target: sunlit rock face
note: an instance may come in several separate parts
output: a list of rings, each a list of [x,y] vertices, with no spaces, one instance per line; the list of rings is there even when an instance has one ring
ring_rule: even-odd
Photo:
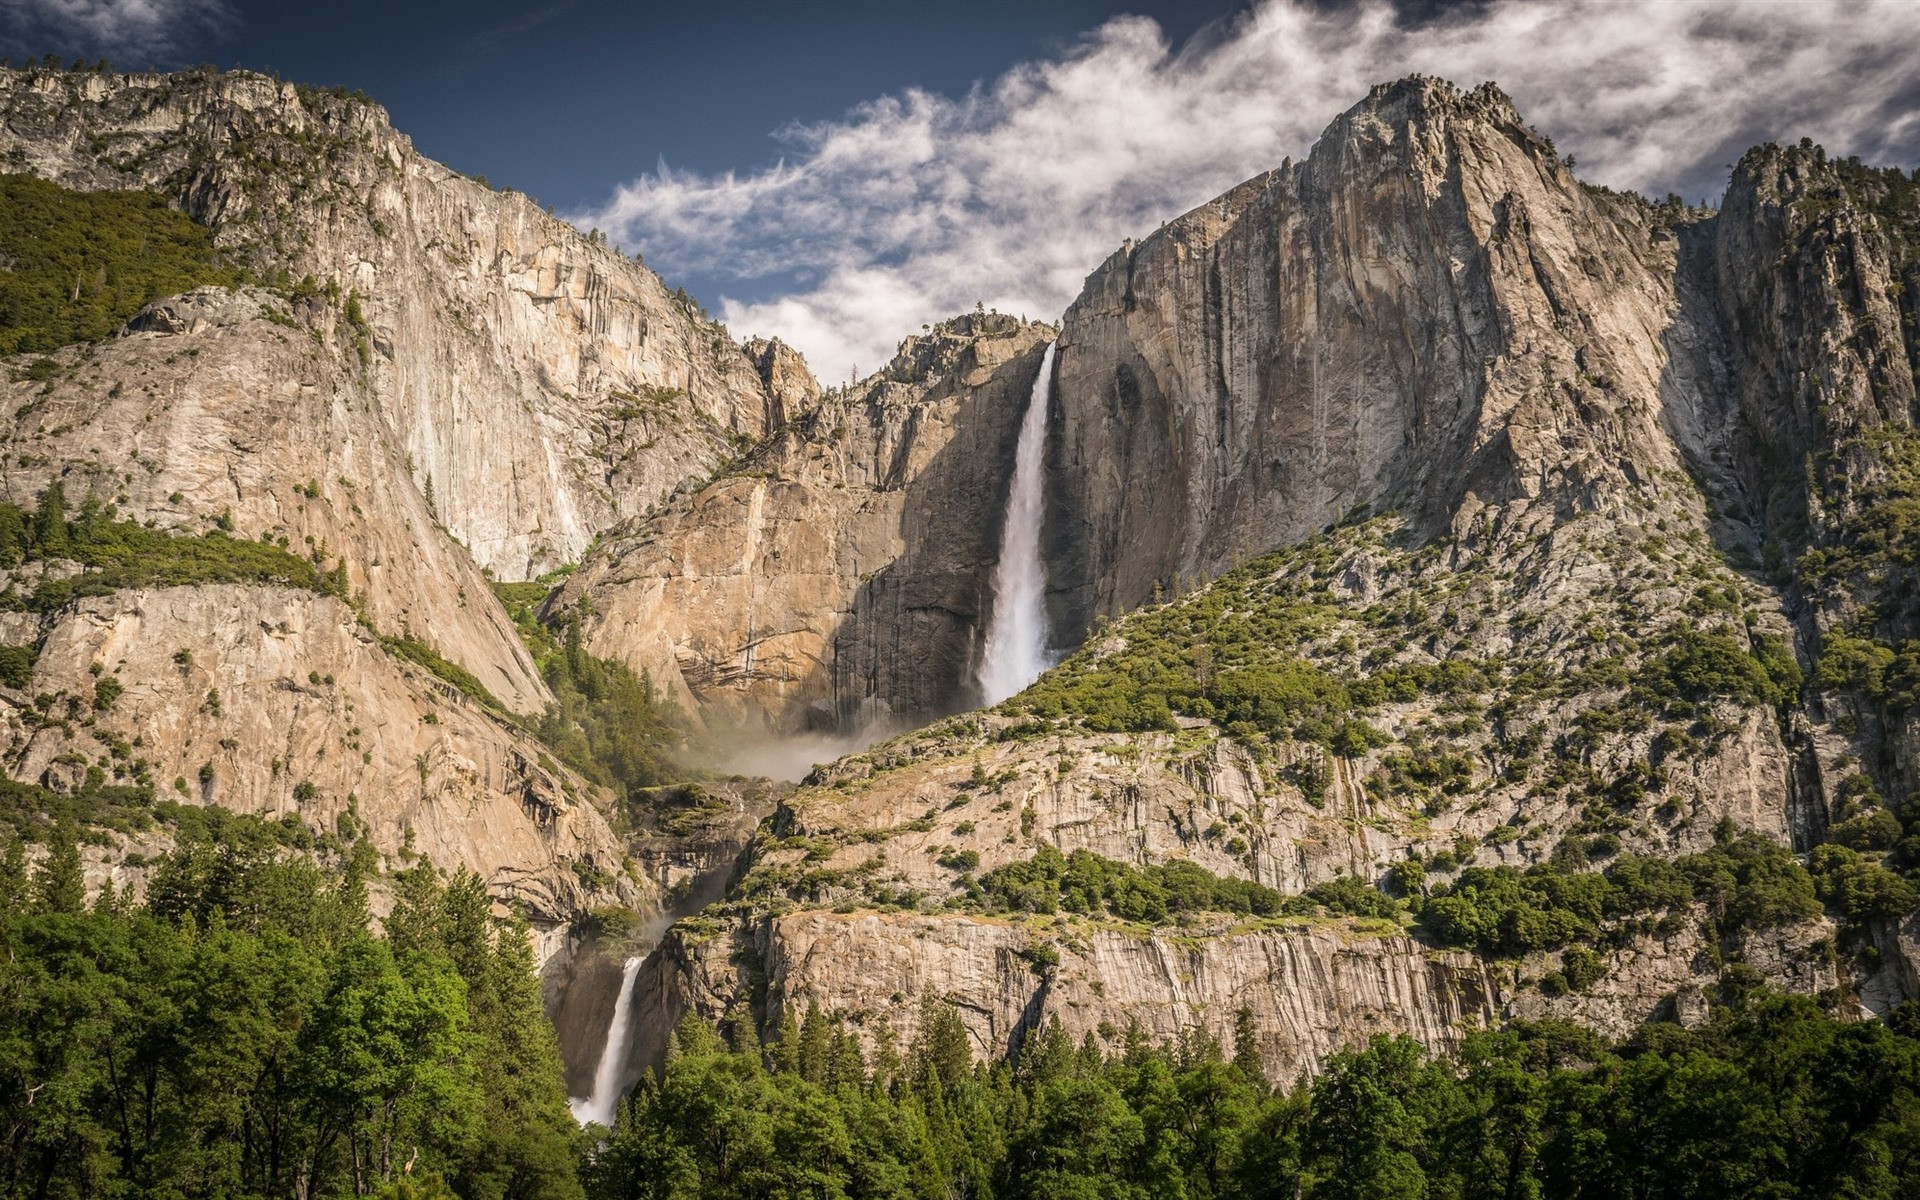
[[[435,518],[498,578],[526,579],[578,559],[595,534],[620,518],[642,512],[685,480],[706,476],[814,394],[803,363],[783,346],[761,347],[758,364],[682,293],[671,293],[652,271],[546,213],[534,199],[460,174],[419,154],[373,103],[244,73],[141,75],[0,71],[0,154],[15,154],[10,166],[76,189],[150,188],[171,196],[193,217],[216,228],[220,244],[265,275],[299,281],[304,275],[358,299],[351,350],[364,375],[364,403],[422,491],[430,486]]]
[[[557,610],[585,604],[587,642],[596,653],[623,658],[716,728],[787,735],[913,725],[976,702],[974,678],[1018,437],[1050,328],[992,313],[956,319],[906,341],[889,367],[821,401],[719,479],[611,532],[552,601]]]
[[[1051,628],[1086,651],[1060,670],[1096,680],[1107,659],[1143,672],[1125,615],[1190,596],[1195,621],[1163,639],[1169,662],[1204,636],[1208,580],[1277,546],[1300,550],[1207,611],[1291,595],[1314,612],[1288,650],[1346,678],[1458,662],[1540,667],[1564,686],[1498,686],[1469,705],[1421,694],[1388,695],[1368,715],[1388,744],[1329,751],[1305,737],[1251,756],[1218,725],[1183,717],[1175,730],[1025,729],[1023,712],[944,723],[827,768],[785,803],[754,866],[777,901],[670,943],[635,985],[668,1024],[685,1010],[719,1015],[751,993],[770,1015],[819,1002],[910,1033],[921,996],[956,996],[981,1053],[997,1053],[1054,1015],[1075,1033],[1189,1022],[1222,1034],[1248,1003],[1279,1075],[1310,1068],[1326,1048],[1390,1029],[1446,1046],[1464,1026],[1508,1016],[1568,1016],[1616,1034],[1660,1015],[1694,1018],[1728,954],[1792,992],[1853,985],[1876,1012],[1913,991],[1910,929],[1876,929],[1877,965],[1826,957],[1833,924],[1818,918],[1716,945],[1696,920],[1607,949],[1602,979],[1578,995],[1541,992],[1552,954],[1498,963],[1445,953],[1361,922],[1118,930],[968,912],[961,879],[1056,846],[1139,866],[1183,860],[1292,893],[1350,874],[1372,884],[1405,859],[1526,867],[1602,827],[1620,848],[1661,856],[1704,851],[1722,820],[1804,850],[1852,812],[1841,785],[1866,770],[1886,796],[1914,790],[1913,718],[1849,683],[1787,693],[1785,704],[1715,693],[1679,722],[1618,713],[1625,687],[1692,630],[1812,666],[1829,636],[1866,612],[1890,614],[1879,638],[1920,634],[1900,603],[1873,609],[1842,588],[1814,601],[1791,565],[1804,550],[1834,543],[1901,469],[1896,451],[1914,421],[1913,267],[1901,241],[1816,151],[1760,148],[1743,159],[1719,214],[1585,186],[1498,92],[1414,79],[1377,89],[1332,125],[1308,158],[1248,182],[1114,255],[1063,317],[1047,453],[1044,558]],[[915,500],[932,520],[977,492],[933,492]],[[1002,403],[996,418],[1007,470],[1019,408]],[[1460,771],[1443,789],[1415,777],[1441,758]],[[746,527],[722,517],[698,536]]]
[[[28,505],[55,478],[74,501],[113,502],[118,516],[195,534],[217,524],[239,538],[276,541],[339,575],[347,601],[227,588],[156,589],[49,615],[8,613],[7,642],[46,642],[29,688],[9,702],[10,774],[62,783],[63,755],[94,759],[132,737],[164,789],[177,775],[194,797],[331,830],[351,810],[383,853],[429,853],[441,867],[475,869],[502,902],[524,901],[553,950],[567,921],[593,906],[653,902],[653,886],[623,873],[625,855],[588,787],[507,718],[538,713],[551,698],[486,578],[523,579],[577,559],[599,531],[731,459],[818,394],[797,354],[774,342],[746,351],[641,265],[548,215],[530,197],[495,190],[422,157],[365,99],[304,89],[244,72],[132,75],[0,70],[0,152],[8,166],[77,189],[150,188],[214,229],[217,244],[261,284],[160,299],[109,344],[58,352],[54,380],[6,383],[5,443],[34,450],[9,456],[4,498]],[[72,736],[21,717],[32,695],[86,695],[95,669],[126,680],[127,697]],[[421,667],[383,651],[379,639],[407,636],[468,673],[504,710],[495,713]],[[103,858],[97,870],[138,879]]]

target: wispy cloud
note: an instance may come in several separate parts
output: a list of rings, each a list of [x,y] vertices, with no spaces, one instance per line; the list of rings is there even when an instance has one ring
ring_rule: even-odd
[[[542,7],[528,11],[480,31],[465,39],[448,61],[440,66],[437,73],[444,78],[451,78],[481,67],[511,49],[517,40],[573,10],[577,5],[577,0],[558,0]]]
[[[1811,136],[1837,152],[1911,165],[1920,151],[1920,25],[1908,0],[1771,3],[1498,0],[1410,28],[1381,0],[1333,12],[1295,0],[1268,0],[1229,25],[1176,50],[1151,20],[1126,16],[1099,26],[1057,59],[1026,63],[956,99],[915,90],[871,100],[833,122],[783,129],[788,159],[764,172],[707,176],[658,167],[577,220],[609,230],[670,277],[713,279],[771,298],[721,301],[721,314],[737,332],[776,333],[802,349],[825,379],[880,365],[902,334],[976,303],[1052,318],[1072,300],[1086,274],[1119,243],[1310,147],[1318,131],[1374,84],[1419,71],[1469,85],[1492,79],[1595,181],[1696,200],[1720,192],[1729,162],[1753,142]]]

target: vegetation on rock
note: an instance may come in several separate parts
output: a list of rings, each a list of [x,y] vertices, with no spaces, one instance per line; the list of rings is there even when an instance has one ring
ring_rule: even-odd
[[[346,588],[344,562],[327,569],[317,562],[295,556],[274,543],[232,537],[220,524],[199,535],[163,530],[118,517],[115,505],[90,496],[70,518],[62,485],[57,480],[45,490],[35,511],[0,502],[0,568],[28,563],[70,561],[84,569],[72,575],[44,577],[29,596],[0,594],[0,603],[37,612],[51,612],[83,597],[106,595],[123,589],[225,583],[274,584],[345,597]]]
[[[239,284],[243,273],[222,264],[213,244],[212,231],[192,221],[155,192],[75,192],[29,175],[0,174],[0,285],[0,355],[50,351],[66,345],[106,339],[147,303],[206,284]]]

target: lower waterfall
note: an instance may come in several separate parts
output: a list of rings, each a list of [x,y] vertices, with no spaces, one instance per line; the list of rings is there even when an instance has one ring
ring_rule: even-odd
[[[1031,684],[1049,665],[1044,597],[1046,577],[1040,551],[1044,498],[1043,464],[1055,342],[1046,347],[1020,430],[1001,543],[1001,551],[994,575],[994,602],[984,650],[975,675],[984,705],[996,704]]]
[[[613,1125],[621,1093],[620,1078],[630,1042],[629,1011],[635,980],[643,960],[640,956],[625,960],[620,990],[616,999],[605,1044],[595,1075],[590,1096],[570,1100],[570,1111],[581,1125],[596,1124],[609,1128]]]

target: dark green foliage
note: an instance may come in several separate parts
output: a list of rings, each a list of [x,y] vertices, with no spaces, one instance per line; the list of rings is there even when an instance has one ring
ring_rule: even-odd
[[[60,483],[50,485],[31,517],[16,508],[12,510],[29,530],[28,544],[20,548],[24,560],[72,559],[87,568],[80,575],[42,582],[26,603],[33,611],[52,612],[78,598],[109,594],[120,589],[214,583],[276,584],[344,596],[344,572],[327,571],[272,544],[233,538],[218,530],[195,536],[152,529],[133,521],[117,519],[114,508],[89,499],[71,520]]]
[[[1076,1044],[1053,1023],[1031,1032],[1011,1063],[971,1064],[966,1033],[951,1007],[930,1005],[904,1061],[884,1044],[867,1064],[844,1022],[812,1010],[766,1048],[739,1024],[731,1046],[707,1026],[683,1023],[664,1074],[642,1080],[605,1147],[585,1168],[592,1198],[895,1197],[1316,1200],[1412,1197],[1572,1197],[1587,1200],[1678,1200],[1683,1197],[1903,1197],[1920,1186],[1920,1045],[1904,1021],[1840,1023],[1807,999],[1750,993],[1695,1032],[1660,1025],[1615,1048],[1573,1027],[1548,1023],[1473,1034],[1453,1060],[1432,1059],[1410,1039],[1381,1037],[1333,1056],[1319,1079],[1275,1092],[1257,1077],[1257,1055],[1226,1060],[1219,1046],[1197,1033],[1157,1047],[1136,1036]]]
[[[497,698],[470,672],[463,667],[444,658],[430,645],[408,635],[383,635],[380,640],[383,647],[389,654],[423,667],[442,680],[490,710],[504,712]]]
[[[151,301],[207,284],[239,284],[242,274],[219,263],[211,231],[170,207],[164,197],[148,192],[74,192],[29,175],[0,175],[0,256],[10,267],[0,273],[0,355],[48,351],[71,343],[98,341],[112,335],[127,319]]]
[[[1817,847],[1811,857],[1811,869],[1820,900],[1835,909],[1846,922],[1858,926],[1876,918],[1901,918],[1920,906],[1920,882],[1901,876],[1880,863],[1844,845],[1828,845]]]
[[[1728,698],[1749,706],[1784,704],[1796,697],[1803,677],[1790,652],[1776,640],[1764,642],[1757,656],[1748,640],[1722,628],[1703,630],[1686,626],[1675,633],[1673,643],[1643,667],[1636,682],[1641,689],[1655,697],[1697,702]]]
[[[428,866],[406,873],[387,938],[367,933],[366,884],[376,858],[364,842],[315,859],[293,847],[318,843],[281,825],[203,809],[203,820],[182,829],[178,850],[158,862],[145,908],[106,896],[82,913],[70,832],[59,836],[27,903],[0,903],[0,1171],[0,1197],[171,1196],[299,1197],[368,1194],[575,1200],[580,1136],[566,1109],[554,1039],[542,1013],[525,927],[495,922],[480,883],[466,874],[444,882]],[[17,894],[16,865],[0,873],[0,890]]]
[[[625,799],[640,800],[642,791],[672,778],[671,748],[677,741],[675,711],[655,699],[650,681],[622,663],[593,656],[585,650],[576,618],[567,620],[561,641],[540,658],[541,673],[556,698],[534,726],[537,734],[564,762],[594,781],[616,789]]]
[[[1679,911],[1696,902],[1704,903],[1723,936],[1739,930],[1763,929],[1819,915],[1813,879],[1782,846],[1759,834],[1723,825],[1716,833],[1716,844],[1706,852],[1670,860],[1624,854],[1603,873],[1576,872],[1563,857],[1521,872],[1510,867],[1468,868],[1446,887],[1436,891],[1418,910],[1421,927],[1438,942],[1495,955],[1513,955],[1593,941],[1608,923]]]
[[[76,914],[83,910],[85,901],[85,883],[75,827],[70,821],[60,821],[48,846],[46,856],[37,864],[31,879],[31,895],[36,911],[43,913]]]
[[[1485,689],[1498,672],[1484,664],[1462,661],[1391,668],[1360,679],[1300,657],[1304,644],[1331,625],[1339,611],[1315,598],[1312,571],[1333,548],[1329,539],[1318,540],[1251,561],[1193,595],[1130,615],[1124,626],[1124,649],[1103,646],[1099,637],[1010,703],[1030,715],[1049,720],[1065,718],[1093,731],[1139,731],[1175,728],[1175,714],[1207,719],[1244,740],[1271,738],[1318,742],[1337,754],[1353,758],[1389,741],[1363,719],[1367,709],[1384,702],[1434,695],[1470,694]]]
[[[91,771],[79,786],[62,792],[36,784],[22,783],[0,775],[0,842],[13,835],[37,842],[45,841],[53,828],[66,821],[81,829],[110,829],[126,832],[149,827],[159,813],[151,786],[144,784],[109,784],[101,771]]]
[[[629,810],[653,813],[670,795],[648,791],[680,775],[671,753],[681,739],[679,712],[656,698],[649,680],[618,661],[593,656],[584,648],[577,613],[568,613],[550,625],[541,622],[540,609],[560,574],[533,583],[493,584],[494,591],[508,611],[556,700],[534,724],[534,733],[568,765],[595,782],[615,789],[628,803]]]
[[[1066,856],[1051,846],[1041,845],[1027,862],[1007,864],[986,873],[977,883],[988,911],[1104,913],[1126,920],[1157,923],[1178,912],[1227,912],[1269,916],[1281,912],[1286,899],[1277,891],[1251,881],[1217,876],[1189,862],[1176,862],[1140,868],[1106,859],[1082,848]]]
[[[1307,891],[1306,896],[1334,914],[1394,919],[1400,915],[1402,907],[1396,900],[1363,881],[1351,876],[1340,876],[1333,880],[1315,886]]]
[[[15,689],[26,689],[31,681],[33,666],[37,659],[38,647],[33,645],[10,645],[0,644],[0,684]]]

